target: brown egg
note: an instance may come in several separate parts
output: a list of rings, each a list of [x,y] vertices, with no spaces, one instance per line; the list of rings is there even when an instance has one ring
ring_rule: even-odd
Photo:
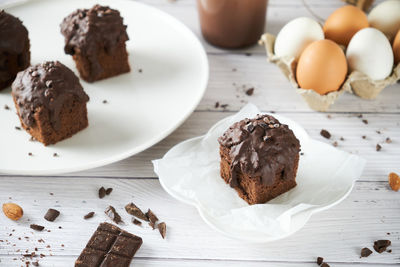
[[[300,87],[304,89],[311,89],[322,95],[338,90],[340,88],[346,77],[348,68],[345,55],[341,48],[337,44],[330,40],[319,40],[321,41],[316,41],[307,46],[300,56],[297,67],[296,74],[297,81]]]
[[[396,66],[399,62],[400,64],[400,29],[397,33],[393,43],[394,60]]]
[[[327,38],[337,43],[342,45],[347,46],[354,34],[360,30],[369,27],[368,19],[365,13],[360,9],[354,6],[348,5],[340,8],[335,11],[329,16],[324,25],[323,28],[326,40]]]

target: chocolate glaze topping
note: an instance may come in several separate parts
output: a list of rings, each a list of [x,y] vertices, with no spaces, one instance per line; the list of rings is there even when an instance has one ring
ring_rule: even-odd
[[[78,52],[85,56],[89,57],[91,62],[98,62],[96,57],[98,49],[104,48],[107,53],[112,53],[114,49],[121,41],[124,42],[129,40],[126,30],[127,26],[123,24],[123,19],[118,11],[105,6],[96,5],[90,9],[78,9],[65,18],[61,24],[61,32],[65,38],[65,45],[64,49],[67,54],[73,55]],[[101,71],[101,65],[94,63],[93,67],[95,71]]]
[[[19,109],[19,113],[24,123],[30,127],[34,126],[35,121],[33,116],[37,108],[44,106],[48,111],[51,124],[56,131],[60,129],[61,125],[59,115],[65,100],[74,97],[78,101],[87,102],[89,98],[82,88],[78,78],[71,70],[61,63],[57,61],[55,62],[47,62],[30,67],[23,71],[19,72],[15,80],[12,85],[12,94]]]
[[[9,54],[13,54],[18,55],[17,71],[25,68],[29,65],[30,61],[29,44],[28,32],[19,19],[1,10],[0,13],[0,55]],[[10,84],[13,79],[15,74],[16,73],[9,73],[9,67],[5,56],[0,56],[0,82],[4,82],[10,80]]]
[[[231,167],[231,177],[230,184],[232,188],[238,186],[238,173],[241,172],[251,177],[261,177],[261,180],[264,185],[272,185],[275,181],[276,174],[283,174],[279,177],[294,177],[294,167],[300,148],[300,143],[288,126],[281,123],[272,116],[266,115],[258,115],[254,120],[247,119],[234,123],[218,140],[220,145],[230,149]]]

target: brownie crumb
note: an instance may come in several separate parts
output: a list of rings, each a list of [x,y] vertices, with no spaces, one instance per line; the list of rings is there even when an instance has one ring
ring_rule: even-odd
[[[385,251],[386,251],[387,247],[389,247],[391,245],[391,241],[389,240],[378,240],[374,242],[374,246],[373,247],[376,252],[381,253]]]
[[[106,196],[107,195],[110,195],[113,190],[113,188],[107,188],[105,191]]]
[[[31,224],[30,227],[32,229],[37,231],[41,231],[44,230],[44,226],[39,225],[35,224]]]
[[[385,140],[385,142],[389,144],[393,142],[392,141],[388,136]]]
[[[105,211],[105,214],[117,224],[123,223],[123,222],[120,215],[118,214],[113,206],[109,206]]]
[[[361,121],[365,124],[368,124],[368,120],[365,119]]]
[[[135,218],[133,218],[132,221],[133,224],[140,226],[142,225],[142,222],[138,220]]]
[[[148,210],[145,214],[149,221],[149,225],[154,229],[155,229],[155,225],[158,220],[157,216],[149,209]]]
[[[149,218],[143,213],[141,209],[137,207],[134,203],[130,203],[125,206],[125,209],[127,213],[136,217],[143,220],[148,221],[149,221]]]
[[[159,223],[157,227],[158,227],[160,233],[163,239],[165,239],[166,233],[166,226],[165,222],[161,222],[163,223]]]
[[[220,104],[218,103],[220,102],[216,102],[214,106],[216,108],[218,108]]]
[[[103,100],[102,102],[103,104],[107,104],[109,102],[107,100]]]
[[[91,211],[93,212],[90,212],[84,216],[85,221],[86,220],[92,218],[94,216],[95,212]]]
[[[318,257],[317,260],[317,264],[320,265],[322,264],[324,259],[322,257]]]
[[[380,151],[382,149],[381,145],[377,144],[376,147],[376,151]]]
[[[373,252],[368,248],[366,248],[366,247],[362,249],[361,252],[361,257],[366,257],[370,256]]]
[[[247,94],[245,95],[252,96],[254,92],[254,88],[250,88],[248,89],[247,89],[245,93]]]
[[[20,131],[21,129],[21,127],[17,126],[15,126],[15,129]]]
[[[61,213],[57,210],[53,209],[49,209],[45,215],[44,218],[48,221],[53,222],[60,214]]]
[[[10,110],[10,107],[8,105],[4,105],[4,109],[6,110]]]
[[[104,187],[103,186],[99,189],[98,194],[99,198],[101,199],[105,197],[106,193],[106,191]]]
[[[331,138],[331,134],[327,131],[328,130],[322,129],[320,133],[320,135],[327,139],[330,139]]]

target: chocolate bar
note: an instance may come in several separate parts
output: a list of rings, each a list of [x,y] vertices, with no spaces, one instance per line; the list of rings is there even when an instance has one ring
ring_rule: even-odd
[[[85,247],[75,263],[75,267],[129,267],[133,257],[142,244],[142,238],[134,235],[123,230],[118,227],[108,223],[101,223]]]

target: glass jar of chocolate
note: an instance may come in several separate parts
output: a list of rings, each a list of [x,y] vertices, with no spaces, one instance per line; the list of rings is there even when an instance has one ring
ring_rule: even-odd
[[[255,44],[259,39],[264,30],[268,0],[197,0],[201,29],[204,38],[211,44],[219,47],[232,49],[236,48],[240,48]]]

